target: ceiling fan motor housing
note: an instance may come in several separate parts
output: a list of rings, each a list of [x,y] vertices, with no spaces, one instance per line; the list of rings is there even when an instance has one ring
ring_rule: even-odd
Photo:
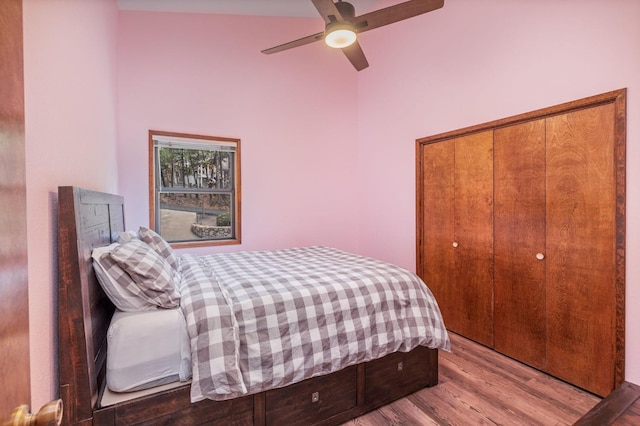
[[[343,19],[346,20],[350,20],[354,18],[355,16],[355,10],[354,6],[350,3],[342,1],[338,1],[335,5]]]

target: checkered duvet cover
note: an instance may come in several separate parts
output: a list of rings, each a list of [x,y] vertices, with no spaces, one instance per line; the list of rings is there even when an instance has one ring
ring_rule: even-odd
[[[379,358],[396,351],[408,351],[419,345],[449,350],[450,342],[437,303],[428,288],[415,274],[391,264],[325,247],[307,247],[271,251],[227,253],[202,256],[182,255],[180,259],[182,278],[180,289],[191,345],[193,374],[191,392],[192,403],[204,399],[225,400],[287,385],[312,377],[327,374],[355,364]]]

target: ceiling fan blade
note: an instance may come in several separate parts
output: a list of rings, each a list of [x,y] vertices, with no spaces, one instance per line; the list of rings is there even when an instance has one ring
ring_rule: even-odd
[[[358,32],[363,32],[383,26],[406,19],[432,11],[441,8],[444,4],[444,0],[411,0],[381,9],[356,17],[352,21],[358,28]]]
[[[320,14],[323,18],[326,24],[337,21],[342,21],[343,19],[340,13],[332,0],[312,0],[312,2]],[[331,16],[334,16],[335,21],[332,21]]]
[[[267,54],[271,54],[312,43],[316,41],[324,39],[324,32],[321,32],[289,42],[270,48],[261,51],[262,53]]]
[[[361,71],[369,66],[368,62],[362,49],[357,40],[351,45],[347,47],[341,49],[345,55],[356,69],[357,71]]]

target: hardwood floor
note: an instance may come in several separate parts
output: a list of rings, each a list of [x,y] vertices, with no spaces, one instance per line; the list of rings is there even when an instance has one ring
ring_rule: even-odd
[[[452,353],[440,352],[439,384],[432,388],[424,389],[386,406],[344,424],[343,426],[437,425],[475,425],[479,424],[514,425],[571,425],[598,403],[600,398],[495,352],[460,336],[451,333]]]

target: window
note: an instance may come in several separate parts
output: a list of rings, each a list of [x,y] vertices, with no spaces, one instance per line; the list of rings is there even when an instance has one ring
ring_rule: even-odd
[[[240,139],[235,139],[156,131],[150,130],[149,134],[150,188],[150,226],[164,238],[174,246],[181,247],[240,243]]]

